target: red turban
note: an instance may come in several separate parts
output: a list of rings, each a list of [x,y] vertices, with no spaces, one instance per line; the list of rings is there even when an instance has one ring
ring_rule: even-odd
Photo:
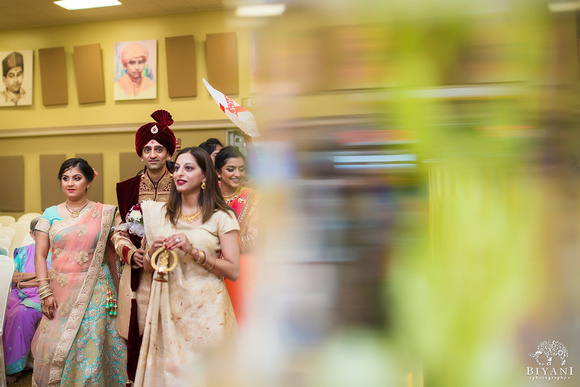
[[[174,122],[169,112],[162,110],[158,110],[151,114],[151,116],[156,122],[148,123],[140,127],[135,136],[135,146],[137,154],[141,157],[143,148],[150,140],[155,140],[165,147],[170,155],[174,153],[176,146],[176,139],[174,133],[169,127]]]

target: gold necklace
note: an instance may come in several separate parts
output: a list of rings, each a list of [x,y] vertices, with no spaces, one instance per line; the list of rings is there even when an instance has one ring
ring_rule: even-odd
[[[234,193],[230,195],[223,195],[224,199],[226,202],[226,204],[228,204],[234,200],[239,194],[241,190],[241,186],[239,187],[238,187]]]
[[[87,198],[86,201],[80,208],[75,209],[71,209],[68,204],[68,201],[65,202],[65,206],[70,213],[72,218],[77,218],[82,210],[87,206],[89,202]]]
[[[198,210],[198,211],[191,215],[184,215],[180,213],[179,218],[184,221],[188,223],[191,223],[197,220],[199,217],[201,213],[201,206]]]

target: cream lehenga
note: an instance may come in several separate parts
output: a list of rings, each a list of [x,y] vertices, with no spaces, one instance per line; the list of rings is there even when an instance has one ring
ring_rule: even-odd
[[[152,281],[151,294],[135,382],[135,386],[204,386],[205,361],[210,357],[209,353],[221,344],[224,339],[237,329],[237,325],[224,280],[194,262],[192,257],[176,249],[179,261],[177,267],[166,275],[167,282]],[[165,215],[164,203],[145,202],[141,205],[149,249],[156,237],[162,236],[166,237],[183,232],[194,246],[217,258],[220,248],[219,236],[230,231],[239,229],[238,223],[233,214],[217,210],[208,221],[197,227],[193,226],[180,219],[174,227]]]

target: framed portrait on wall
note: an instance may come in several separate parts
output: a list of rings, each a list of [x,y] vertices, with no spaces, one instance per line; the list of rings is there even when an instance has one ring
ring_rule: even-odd
[[[0,107],[21,106],[28,106],[32,105],[33,82],[33,76],[34,72],[33,65],[33,50],[18,50],[10,51],[0,52],[0,58],[2,61],[2,75],[3,85],[0,89]]]
[[[157,72],[156,64],[157,62],[157,40],[143,40],[141,41],[119,42],[115,43],[115,73],[114,100],[156,99],[157,86],[156,84]]]

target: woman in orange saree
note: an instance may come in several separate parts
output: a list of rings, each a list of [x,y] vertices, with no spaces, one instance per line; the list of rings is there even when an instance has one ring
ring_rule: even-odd
[[[116,207],[88,201],[85,193],[95,177],[95,172],[84,159],[69,159],[63,163],[58,176],[67,199],[64,203],[47,208],[36,226],[36,249],[35,260],[43,317],[32,341],[32,352],[34,357],[33,386],[123,386],[127,380],[125,371],[126,349],[124,340],[117,334],[114,323],[115,301],[114,275],[104,259]],[[46,259],[50,253],[52,257],[51,269],[47,270]]]
[[[261,194],[252,188],[243,186],[246,175],[246,158],[236,146],[226,146],[217,153],[215,161],[215,167],[221,182],[221,190],[226,202],[236,212],[240,229],[239,235],[240,257],[240,278],[235,282],[226,280],[226,284],[232,303],[238,324],[242,325],[248,310],[248,303],[249,295],[253,282],[254,251],[258,233],[256,224],[259,218],[259,205],[261,198]]]

